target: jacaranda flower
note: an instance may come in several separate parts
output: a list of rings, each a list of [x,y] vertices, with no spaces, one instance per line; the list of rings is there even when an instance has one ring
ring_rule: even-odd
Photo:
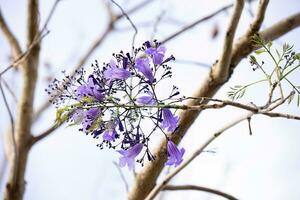
[[[128,166],[129,170],[132,170],[134,167],[135,160],[136,156],[140,153],[143,147],[143,144],[139,143],[135,145],[127,150],[118,150],[118,151],[122,156],[119,160],[119,166],[121,167]]]
[[[90,75],[88,79],[88,83],[86,85],[82,85],[77,88],[77,97],[79,100],[84,97],[90,97],[96,100],[101,101],[103,100],[104,96],[103,91],[100,86],[98,82],[94,77],[93,75]]]
[[[167,147],[168,155],[168,159],[166,163],[166,165],[172,166],[170,165],[175,165],[175,167],[179,165],[183,160],[183,158],[182,158],[185,152],[185,150],[186,149],[182,148],[179,150],[175,144],[170,140],[168,140]]]
[[[150,62],[148,58],[147,57],[145,58],[137,58],[135,64],[135,66],[138,70],[139,71],[152,83],[154,80],[153,72],[152,71],[150,67]]]
[[[88,110],[86,110],[83,114],[83,118],[82,123],[84,133],[85,132],[89,130],[92,126],[95,120],[98,118],[101,111],[101,109],[97,108],[92,108]]]
[[[153,63],[156,65],[162,64],[163,60],[166,50],[167,49],[163,46],[159,46],[158,48],[151,47],[145,50],[145,52],[147,55],[151,55],[153,60]]]
[[[103,134],[103,139],[109,142],[114,141],[116,137],[117,133],[115,129],[107,129],[109,130],[105,130]]]
[[[161,126],[163,129],[167,129],[167,131],[172,132],[176,130],[174,129],[176,129],[178,125],[179,117],[177,116],[175,117],[170,110],[171,109],[162,109],[163,120]]]
[[[113,60],[111,60],[110,63],[110,67],[104,71],[104,78],[108,80],[108,84],[115,80],[125,80],[131,76],[131,72],[130,72],[123,68],[118,68]]]
[[[137,97],[136,100],[137,103],[143,105],[155,105],[156,103],[156,101],[153,95],[154,94],[149,92],[149,94],[147,95]]]

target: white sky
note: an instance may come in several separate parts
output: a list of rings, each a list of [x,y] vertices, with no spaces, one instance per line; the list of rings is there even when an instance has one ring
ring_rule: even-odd
[[[297,187],[300,183],[299,169],[300,165],[299,132],[300,124],[296,121],[269,118],[258,116],[252,119],[253,136],[249,136],[246,122],[244,122],[229,130],[208,148],[216,150],[216,154],[206,153],[199,157],[174,180],[173,184],[197,184],[223,190],[243,200],[262,199],[280,200],[285,199],[294,200],[299,199],[300,193]],[[63,127],[35,146],[30,153],[26,175],[26,187],[25,200],[64,200],[125,199],[125,187],[112,161],[118,161],[117,153],[106,150],[101,151],[96,148],[94,140],[77,131],[77,128],[67,128]],[[51,33],[43,40],[42,55],[40,63],[40,72],[41,78],[38,84],[35,103],[37,107],[47,96],[44,91],[46,84],[43,78],[49,73],[45,67],[46,61],[53,66],[52,73],[60,76],[59,71],[64,69],[69,70],[76,64],[91,42],[104,30],[107,23],[107,16],[101,0],[64,0],[60,4],[49,26]],[[169,53],[180,59],[191,60],[208,63],[212,63],[217,59],[222,47],[223,36],[228,19],[227,14],[223,13],[171,41],[166,44]],[[184,2],[179,0],[167,1],[158,0],[146,9],[133,15],[132,19],[137,25],[143,22],[154,21],[162,11],[166,11],[165,17],[170,17],[187,23],[206,15],[232,1],[225,1],[193,0]],[[242,111],[235,109],[204,111],[192,127],[180,145],[186,148],[186,158],[195,149],[204,142],[206,138],[225,123],[241,115]],[[184,64],[173,64],[173,81],[184,95],[192,95],[208,72],[207,68]],[[0,7],[11,28],[24,47],[26,12],[26,0],[0,0]],[[113,52],[130,49],[132,30],[122,31],[112,33],[92,56],[86,67],[96,58],[101,63],[108,60]],[[265,20],[264,28],[283,18],[299,11],[300,5],[298,0],[275,0],[270,2]],[[247,83],[259,79],[260,75],[252,70],[247,61],[243,61],[238,67],[229,83],[217,94],[218,98],[227,98],[226,93],[231,85]],[[188,200],[205,199],[220,199],[220,198],[199,192],[168,192],[164,199],[186,199],[188,194]],[[242,102],[264,102],[266,95],[266,90],[262,87],[249,90]],[[43,117],[33,129],[34,133],[38,133],[50,126],[53,122],[55,110],[51,108]],[[168,25],[162,22],[158,27],[156,38],[160,40],[181,27],[179,25]],[[287,42],[295,45],[295,51],[300,52],[299,39],[300,30],[296,29],[280,39],[280,42]],[[0,69],[7,65],[7,57],[10,51],[5,39],[0,33]],[[0,133],[4,133],[8,123],[5,107],[0,99]],[[152,27],[140,28],[136,43],[140,44],[151,36]],[[250,18],[245,10],[238,31],[237,36],[241,35],[248,28]],[[40,1],[42,23],[54,0]],[[219,24],[221,29],[219,37],[215,40],[210,39],[210,33],[215,24]],[[12,86],[18,91],[19,76],[10,74],[6,75],[7,81],[12,81]],[[282,109],[300,115],[299,109],[292,105]],[[123,0],[124,9],[129,8],[138,1]],[[129,27],[128,21],[122,19],[116,26],[121,27]],[[123,170],[130,183],[133,177],[128,171]],[[3,143],[1,139],[0,148]]]

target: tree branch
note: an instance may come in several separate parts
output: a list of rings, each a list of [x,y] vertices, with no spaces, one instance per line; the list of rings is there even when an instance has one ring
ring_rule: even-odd
[[[179,35],[189,30],[199,24],[210,19],[219,14],[227,10],[232,7],[233,7],[233,4],[228,4],[230,5],[225,6],[214,12],[206,16],[201,18],[190,24],[184,27],[178,31],[169,36],[160,42],[162,43],[162,44],[167,42],[173,39]]]
[[[161,183],[156,185],[146,198],[145,200],[152,200],[164,187],[167,183],[183,169],[189,164],[198,156],[204,151],[207,146],[211,143],[223,133],[230,128],[236,125],[242,121],[247,120],[257,113],[252,112],[248,112],[248,113],[238,118],[227,124],[216,132],[201,146],[186,160],[175,169],[174,170],[174,171],[167,175]],[[273,104],[269,105],[268,101],[260,110],[262,112],[269,112],[281,105],[285,103],[290,97],[294,93],[292,92],[286,97]]]
[[[2,31],[8,42],[9,43],[12,50],[12,56],[14,60],[18,58],[22,53],[22,51],[19,43],[14,35],[6,23],[6,22],[2,14],[2,12],[0,9],[0,28]]]
[[[157,149],[153,152],[157,159],[144,167],[142,172],[136,176],[136,179],[133,186],[128,198],[132,200],[144,199],[146,193],[147,195],[155,185],[156,180],[164,166],[164,164],[167,158],[166,144],[164,140],[157,146]],[[282,20],[274,25],[266,29],[258,34],[267,40],[274,40],[294,29],[300,25],[300,12]],[[239,62],[255,49],[251,43],[248,39],[248,36],[242,36],[233,46],[231,57],[231,61],[228,75],[227,80],[228,81],[232,74],[235,68]],[[172,136],[172,140],[177,143],[179,143],[186,133],[189,128],[193,123],[200,113],[202,111],[185,111],[180,113],[180,123],[178,129]],[[201,87],[196,92],[194,96],[199,97],[212,97],[220,88],[225,82],[221,83],[217,83],[209,75],[205,80]],[[197,105],[199,102],[199,100],[190,100],[188,105]]]
[[[199,155],[204,151],[207,146],[217,138],[224,132],[234,126],[252,116],[254,116],[253,115],[252,111],[251,113],[247,113],[247,114],[240,117],[227,124],[216,132],[202,145],[187,159],[170,173],[166,176],[160,184],[157,184],[145,199],[146,200],[152,200],[165,186],[169,181],[183,169],[189,164]]]
[[[4,196],[4,200],[22,200],[25,188],[25,182],[24,178],[26,165],[31,142],[32,138],[31,131],[33,108],[34,93],[36,84],[37,76],[37,70],[39,58],[40,48],[39,42],[33,46],[26,59],[22,64],[23,80],[20,98],[18,105],[16,122],[15,129],[16,142],[17,154],[9,155],[16,158],[16,162],[10,163],[8,179]],[[28,49],[32,44],[39,36],[39,19],[38,0],[28,0],[27,37],[27,43]],[[13,170],[16,168],[18,170]]]
[[[227,80],[228,75],[229,71],[229,67],[231,60],[231,56],[232,46],[235,34],[244,5],[244,0],[236,0],[236,5],[235,3],[234,11],[231,17],[226,33],[223,49],[219,62],[216,63],[213,67],[211,75],[213,79],[217,82],[221,82],[221,83]]]
[[[114,15],[111,10],[109,6],[107,6],[108,12],[110,17],[109,22],[107,27],[101,35],[91,44],[89,49],[87,51],[81,58],[78,63],[74,68],[70,75],[70,76],[74,75],[76,71],[80,69],[88,60],[90,57],[94,52],[103,42],[106,39],[110,32],[114,30],[114,26],[116,22],[125,17],[124,13],[122,13],[118,15]],[[52,104],[47,100],[38,108],[34,115],[34,121],[39,118],[42,113]],[[128,11],[127,14],[128,15],[140,10],[141,9],[147,5],[156,0],[145,0]],[[59,92],[57,95],[53,97],[53,99],[57,98],[58,95],[59,97]]]
[[[230,200],[237,200],[237,198],[236,198],[231,195],[221,191],[205,187],[201,186],[191,185],[167,185],[162,189],[165,191],[172,191],[189,190],[194,190],[206,192],[217,195],[221,196]]]

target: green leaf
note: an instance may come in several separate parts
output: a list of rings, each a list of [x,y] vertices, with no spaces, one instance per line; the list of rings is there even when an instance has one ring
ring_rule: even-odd
[[[279,60],[281,57],[279,51],[277,49],[275,50]]]
[[[272,41],[269,41],[267,44],[268,49],[270,50],[270,49],[272,45]]]
[[[300,53],[296,53],[298,54],[295,54],[295,59],[300,60]]]
[[[89,97],[83,97],[79,100],[82,102],[87,103],[91,103],[95,101],[93,98]]]
[[[255,51],[254,50],[255,54],[259,54],[258,55],[262,53],[265,53],[267,51],[264,49],[259,49]]]

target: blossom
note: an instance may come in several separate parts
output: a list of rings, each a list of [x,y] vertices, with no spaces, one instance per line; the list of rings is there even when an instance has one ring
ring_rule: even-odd
[[[160,46],[157,48],[151,47],[146,49],[145,52],[147,55],[151,55],[153,60],[153,63],[156,65],[158,65],[162,63],[163,61],[164,55],[166,51],[166,48],[164,46]]]
[[[178,125],[179,117],[177,116],[175,117],[170,110],[171,109],[162,109],[163,120],[162,123],[161,127],[164,129],[168,129],[166,130],[170,132],[176,131],[174,130],[176,129]]]
[[[88,79],[88,83],[86,85],[82,85],[77,88],[77,96],[79,100],[84,97],[90,97],[96,100],[101,101],[103,100],[104,96],[103,91],[100,86],[98,82],[94,77],[93,75],[90,75]]]
[[[119,160],[119,166],[121,167],[128,166],[129,170],[132,170],[134,167],[135,158],[141,151],[143,147],[143,144],[139,143],[135,145],[127,150],[118,150],[118,151],[122,156]]]
[[[109,129],[105,131],[104,131],[103,135],[103,139],[110,142],[115,140],[117,133],[115,129],[113,128],[114,129]]]
[[[112,59],[110,62],[110,67],[104,71],[104,79],[105,77],[108,81],[108,84],[115,80],[125,80],[131,76],[131,72],[127,71],[126,69],[120,68],[117,67],[115,62]]]
[[[149,92],[149,95],[140,96],[136,98],[136,102],[139,104],[146,105],[155,105],[156,103],[156,101],[153,95],[153,93]]]
[[[92,108],[88,110],[86,110],[83,114],[83,118],[82,123],[83,129],[85,132],[92,127],[92,126],[94,122],[98,117],[100,112],[101,112],[101,109],[97,108]]]
[[[173,166],[171,165],[175,165],[175,167],[179,165],[183,160],[182,158],[185,152],[185,150],[186,149],[182,148],[179,150],[175,144],[170,140],[168,140],[167,147],[168,155],[168,159],[166,163],[166,165]]]
[[[150,62],[148,58],[146,57],[144,58],[137,58],[135,63],[135,67],[152,83],[154,80],[154,76],[152,71],[150,67]]]
[[[84,114],[83,110],[79,109],[75,111],[70,118],[74,123],[75,124],[79,123],[83,120],[83,116]]]

